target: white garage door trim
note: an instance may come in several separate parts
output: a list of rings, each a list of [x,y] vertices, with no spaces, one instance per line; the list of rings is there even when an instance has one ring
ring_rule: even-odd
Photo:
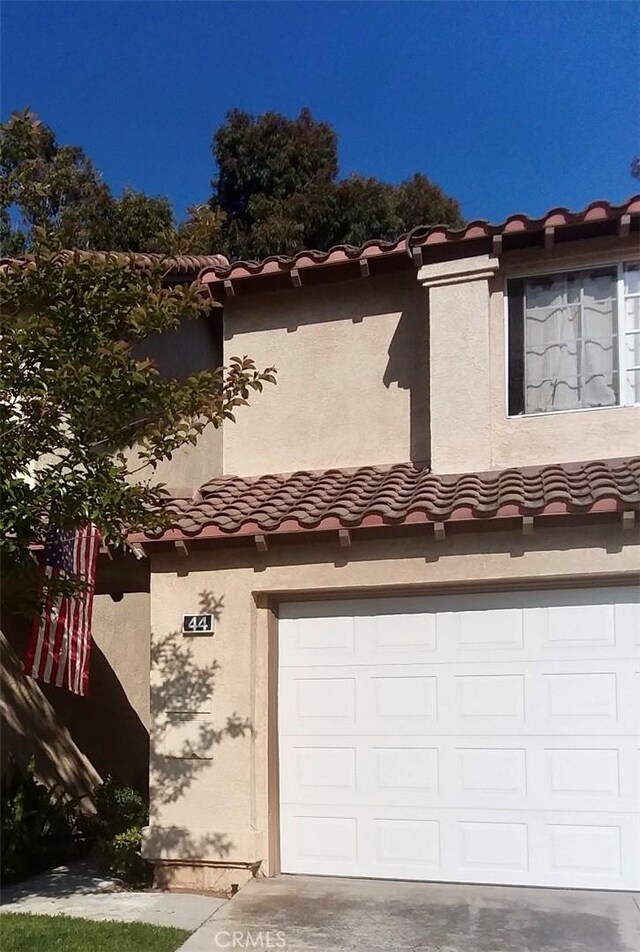
[[[387,878],[615,889],[640,889],[639,697],[640,693],[640,594],[637,588],[625,587],[284,604],[280,606],[278,694],[281,868],[283,872]]]

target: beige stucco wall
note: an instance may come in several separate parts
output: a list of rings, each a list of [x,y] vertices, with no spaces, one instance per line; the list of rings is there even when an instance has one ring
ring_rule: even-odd
[[[191,374],[205,370],[214,370],[222,364],[222,308],[218,306],[207,316],[194,321],[184,321],[176,330],[149,336],[138,345],[137,351],[140,357],[150,357],[156,362],[162,374],[183,381]],[[196,446],[183,446],[173,453],[171,459],[162,461],[154,471],[147,469],[142,472],[141,477],[164,483],[170,491],[183,492],[194,489],[222,472],[222,431],[210,425],[205,429]],[[129,457],[135,461],[137,456],[132,452]]]
[[[150,713],[149,679],[150,661],[150,596],[148,592],[125,593],[120,601],[114,601],[110,595],[98,595],[94,602],[92,674],[93,723],[87,734],[99,734],[99,740],[90,743],[92,760],[102,774],[109,772],[127,782],[143,787],[148,766]]]
[[[615,239],[592,240],[504,255],[499,260],[486,255],[477,260],[477,273],[464,273],[464,262],[449,263],[461,273],[455,284],[438,283],[443,274],[442,266],[428,265],[419,272],[429,298],[431,352],[431,397],[432,469],[440,474],[636,455],[640,450],[640,407],[617,407],[508,418],[506,398],[505,309],[505,283],[508,277],[634,258],[640,254],[636,240]]]
[[[498,269],[498,259],[491,256],[483,255],[466,260],[428,265],[420,269],[419,278],[425,293],[424,307],[429,312],[430,370],[431,465],[434,472],[449,473],[490,470],[491,427],[492,418],[490,368],[490,308],[489,281]]]
[[[223,456],[224,473],[243,475],[334,467],[346,467],[427,459],[429,447],[427,324],[424,297],[412,271],[395,275],[229,298],[225,302],[225,361],[232,355],[251,355],[259,366],[276,365],[278,372],[278,384],[251,398],[251,406],[242,409],[235,425],[225,426]]]
[[[455,535],[438,544],[430,534],[356,542],[346,551],[335,540],[292,544],[275,540],[264,555],[249,546],[238,548],[225,546],[193,553],[187,560],[172,555],[152,556],[152,695],[153,713],[151,771],[152,814],[144,851],[150,859],[227,865],[260,862],[267,873],[268,787],[267,751],[268,615],[263,593],[278,593],[284,600],[309,593],[352,596],[375,589],[379,595],[397,593],[397,585],[423,591],[454,583],[464,588],[473,580],[483,588],[566,578],[605,581],[621,576],[638,581],[640,554],[637,536],[616,526],[566,529],[540,529],[526,538],[519,532],[490,531]],[[216,608],[217,618],[214,637],[193,637],[180,634],[181,614],[199,611],[205,605]],[[189,884],[198,884],[197,875],[192,873]]]
[[[252,398],[252,405],[239,413],[237,425],[224,427],[223,472],[247,475],[311,468],[342,467],[430,459],[434,472],[453,473],[631,455],[640,448],[640,407],[619,407],[509,418],[506,405],[505,284],[507,277],[638,257],[637,241],[629,237],[583,240],[495,256],[485,255],[425,265],[417,275],[412,271],[381,277],[229,297],[225,303],[225,356],[247,352],[262,366],[274,363],[278,369],[278,386]]]
[[[180,494],[190,492],[222,473],[222,449],[223,443],[222,428],[215,429],[212,425],[208,425],[200,436],[196,446],[184,446],[175,451],[170,460],[163,460],[154,471],[148,470],[149,476],[154,484],[158,482],[164,483],[168,491]]]

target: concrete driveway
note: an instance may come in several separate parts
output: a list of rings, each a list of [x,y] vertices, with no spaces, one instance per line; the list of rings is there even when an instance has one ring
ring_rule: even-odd
[[[449,952],[640,952],[640,899],[632,894],[567,890],[371,881],[284,875],[276,879],[255,879],[217,912],[181,947],[186,952],[214,952],[218,949],[281,949],[285,952]]]

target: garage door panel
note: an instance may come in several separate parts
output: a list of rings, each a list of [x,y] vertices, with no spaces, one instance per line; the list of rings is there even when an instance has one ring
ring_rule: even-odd
[[[282,814],[281,827],[283,839],[295,845],[287,858],[288,872],[303,872],[310,870],[318,874],[335,875],[359,875],[358,852],[358,818],[354,816],[345,816],[323,815],[321,809],[308,814],[299,812]]]
[[[286,872],[387,878],[449,880],[468,882],[616,889],[632,888],[640,873],[637,847],[640,830],[637,815],[623,813],[612,819],[600,814],[543,813],[526,816],[520,811],[504,811],[494,815],[476,811],[417,811],[411,808],[370,808],[352,811],[319,805],[288,812],[283,820],[283,833],[291,844],[286,857]]]
[[[412,662],[431,659],[437,646],[436,629],[436,617],[433,613],[404,611],[397,614],[386,614],[356,617],[354,621],[358,660],[365,663],[397,663],[406,660]]]
[[[419,819],[374,817],[370,821],[371,831],[370,840],[373,844],[372,871],[374,875],[379,875],[378,870],[395,870],[398,875],[407,875],[407,869],[422,876],[436,873],[441,864],[440,823],[436,820],[423,818]]]
[[[332,666],[352,663],[355,657],[354,617],[343,615],[300,619],[280,620],[281,632],[286,632],[286,638],[281,639],[279,649],[279,662],[281,666],[296,665],[310,666],[331,664]]]
[[[441,751],[430,739],[383,735],[363,737],[342,735],[320,737],[282,736],[280,743],[280,758],[288,766],[281,772],[280,793],[282,806],[339,803],[349,807],[377,805],[438,806],[440,802],[440,763]]]
[[[632,689],[634,658],[604,662],[584,661],[573,663],[564,661],[552,663],[546,662],[537,668],[537,677],[530,679],[530,695],[533,712],[539,731],[544,733],[591,734],[637,734],[640,721],[637,693]]]
[[[288,872],[598,888],[639,888],[640,725],[640,678],[637,639],[639,592],[627,588],[479,596],[373,600],[330,604],[325,630],[321,604],[285,607],[281,624],[279,701],[282,868]]]
[[[452,736],[388,736],[327,735],[281,737],[280,756],[287,769],[282,771],[280,791],[282,805],[339,803],[350,807],[384,805],[448,808],[520,809],[542,811],[635,811],[638,806],[638,771],[640,763],[636,740],[616,737],[576,738],[572,736],[523,738],[519,742],[510,737]]]
[[[523,748],[499,748],[493,745],[488,747],[460,747],[456,749],[457,759],[455,774],[460,794],[467,798],[489,798],[493,800],[498,796],[503,803],[507,798],[527,797],[527,751]]]
[[[363,770],[365,775],[364,786],[369,782],[371,801],[377,804],[424,805],[438,802],[440,787],[440,750],[433,746],[419,746],[410,743],[404,738],[399,738],[391,747],[388,742],[381,739],[362,752]]]
[[[557,656],[559,647],[567,659],[587,658],[592,660],[636,655],[640,642],[640,591],[626,587],[544,592],[544,604],[540,604],[540,593],[531,592],[497,595],[455,596],[403,599],[402,608],[398,608],[397,599],[376,599],[377,608],[362,600],[321,603],[326,609],[299,603],[281,606],[280,629],[288,635],[282,642],[280,663],[284,667],[301,662],[298,631],[309,623],[314,633],[304,636],[304,663],[325,664],[402,662],[401,648],[411,653],[410,661],[485,660],[488,648],[494,650],[496,659],[539,660]],[[322,628],[325,616],[332,633],[323,637]],[[295,617],[299,612],[313,613],[311,617]]]
[[[466,726],[471,722],[485,730],[492,727],[502,728],[524,722],[525,713],[525,676],[521,674],[483,671],[475,674],[455,675],[455,695],[457,702],[457,722]]]
[[[421,733],[427,730],[442,733],[617,733],[636,733],[640,717],[640,677],[633,667],[635,659],[603,663],[586,659],[578,665],[572,661],[508,662],[421,664],[315,666],[288,668],[280,688],[280,704],[290,732],[325,733],[333,724],[356,733]]]
[[[289,677],[281,680],[279,692],[280,722],[286,726],[287,732],[302,734],[326,734],[337,730],[354,732],[356,723],[356,677],[348,677],[347,670],[333,669],[328,670],[308,668],[292,670]]]
[[[438,613],[437,618],[437,633],[444,650],[448,646],[462,658],[469,652],[490,648],[501,650],[506,649],[522,649],[524,641],[523,621],[524,613],[520,607],[491,610],[472,610]]]

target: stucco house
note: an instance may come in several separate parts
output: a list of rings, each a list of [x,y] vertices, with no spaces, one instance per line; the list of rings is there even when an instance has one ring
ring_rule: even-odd
[[[132,537],[140,559],[101,559],[95,636],[119,685],[119,698],[150,731],[151,818],[143,846],[160,883],[193,888],[228,888],[258,874],[303,873],[384,878],[640,890],[640,532],[640,196],[616,207],[599,200],[576,214],[557,208],[538,220],[517,214],[498,225],[472,221],[463,231],[420,227],[397,241],[254,262],[179,259],[175,280],[201,280],[219,304],[214,318],[160,346],[186,368],[246,354],[278,369],[278,382],[242,409],[235,424],[207,434],[197,448],[177,456],[162,475],[172,489],[173,526],[161,535]],[[99,753],[82,748],[82,703],[73,697],[65,724],[76,723],[68,743],[84,769],[100,773]],[[130,736],[115,716],[105,734],[114,756],[130,762]]]
[[[417,229],[397,242],[202,268],[199,277],[217,301],[224,357],[246,353],[278,370],[278,386],[261,395],[200,456],[208,478],[175,491],[173,528],[158,537],[138,537],[150,571],[151,685],[151,820],[144,846],[161,882],[202,887],[238,884],[258,871],[621,889],[640,889],[640,790],[638,783],[640,639],[640,405],[640,197],[619,206],[597,201],[578,214],[557,208],[537,221],[518,214],[497,226],[475,221],[458,233],[440,227]],[[184,615],[212,615],[212,632],[183,633]]]

